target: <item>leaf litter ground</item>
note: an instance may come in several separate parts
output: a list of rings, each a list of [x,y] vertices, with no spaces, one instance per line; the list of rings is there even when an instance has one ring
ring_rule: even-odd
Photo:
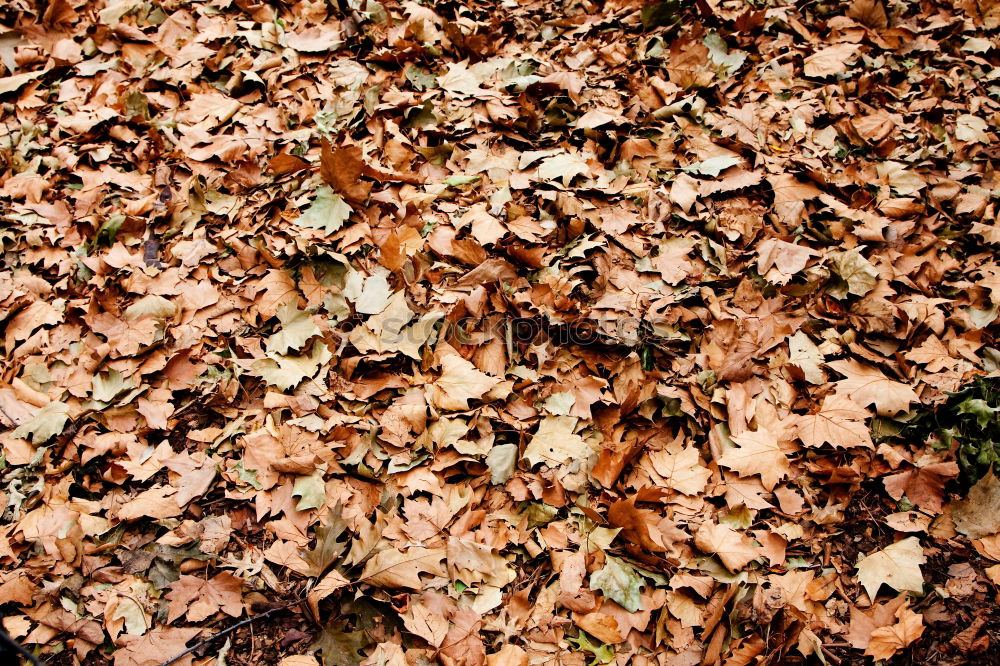
[[[154,666],[246,618],[274,611],[177,661],[202,664],[524,666],[528,664],[990,663],[1000,633],[1000,483],[995,475],[1000,271],[995,138],[1000,7],[995,1],[791,3],[760,1],[501,3],[10,0],[0,10],[0,277],[2,500],[0,595],[3,630],[49,662]]]

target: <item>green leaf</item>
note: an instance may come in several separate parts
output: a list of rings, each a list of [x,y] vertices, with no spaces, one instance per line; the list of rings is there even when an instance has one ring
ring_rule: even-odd
[[[11,433],[13,437],[27,439],[30,434],[32,443],[37,445],[45,442],[53,436],[62,432],[69,417],[69,406],[61,401],[54,401],[44,406],[28,421],[20,425]]]
[[[482,178],[479,176],[453,175],[443,180],[444,184],[451,186],[459,186],[478,182]]]
[[[990,423],[996,420],[995,414],[1000,410],[1000,408],[994,408],[989,406],[985,400],[981,399],[967,398],[958,405],[958,413],[974,415],[978,424],[983,429]]]
[[[299,226],[324,230],[326,234],[330,234],[340,229],[349,217],[352,211],[351,207],[337,194],[329,187],[324,185],[317,188],[317,196],[313,202],[294,222]]]
[[[298,477],[293,486],[292,495],[301,498],[297,504],[296,510],[303,511],[318,508],[324,504],[326,500],[324,474],[323,469],[318,469],[311,475]]]
[[[117,370],[112,370],[105,376],[100,374],[96,375],[92,378],[92,398],[96,401],[106,403],[114,399],[114,397],[125,390],[133,387],[132,383],[128,380],[124,379],[123,375]]]
[[[589,636],[581,630],[577,638],[567,637],[567,641],[576,647],[578,651],[584,651],[592,653],[595,658],[592,664],[597,663],[606,664],[611,662],[614,658],[614,650],[612,646],[601,643],[591,643]]]
[[[281,325],[281,330],[267,338],[267,344],[268,350],[281,354],[285,354],[290,350],[298,351],[304,343],[314,336],[322,334],[319,327],[314,323],[307,311],[298,310],[295,298],[279,308],[277,315]]]
[[[258,490],[262,490],[263,486],[258,480],[257,475],[257,470],[249,470],[244,467],[241,460],[233,469],[238,473],[240,480]]]
[[[591,589],[599,589],[607,597],[613,600],[630,612],[636,612],[643,609],[640,593],[642,579],[633,567],[626,562],[617,558],[606,555],[606,562],[604,567],[591,575],[590,582]]]

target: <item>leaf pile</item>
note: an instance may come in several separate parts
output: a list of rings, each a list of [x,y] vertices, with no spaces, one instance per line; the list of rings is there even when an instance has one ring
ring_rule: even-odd
[[[155,664],[247,614],[303,598],[258,635],[223,645],[219,662],[312,665],[738,664],[909,658],[925,664],[988,653],[1000,625],[991,603],[1000,584],[1000,484],[966,433],[945,437],[907,426],[979,376],[997,376],[1000,303],[997,144],[1000,5],[990,0],[949,2],[545,2],[158,0],[9,0],[0,9],[0,282],[1,600],[4,630],[48,658],[130,666]],[[968,397],[959,411],[995,431],[997,404]],[[958,462],[977,484],[962,501]],[[213,653],[178,663],[217,663]]]

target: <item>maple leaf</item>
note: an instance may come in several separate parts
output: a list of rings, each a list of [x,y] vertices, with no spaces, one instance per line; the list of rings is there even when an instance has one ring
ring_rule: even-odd
[[[25,438],[30,437],[34,444],[39,445],[63,431],[68,420],[70,408],[67,404],[60,401],[54,401],[47,404],[39,410],[27,421],[18,426],[10,435],[16,438]]]
[[[870,598],[874,600],[880,587],[884,584],[899,591],[911,591],[919,593],[923,590],[923,576],[919,566],[925,562],[923,550],[917,537],[908,537],[883,549],[864,556],[857,564],[858,578]]]
[[[196,576],[182,575],[179,580],[170,585],[170,590],[165,596],[170,602],[168,622],[172,623],[178,618],[186,613],[188,620],[192,622],[198,622],[207,618],[220,610],[233,617],[239,617],[244,611],[242,596],[242,580],[224,571],[208,580]]]
[[[359,629],[351,632],[346,631],[346,622],[337,620],[327,625],[320,633],[311,647],[312,650],[322,652],[324,663],[330,666],[359,666],[366,659],[360,652],[370,645],[371,641],[365,631]]]
[[[718,459],[720,465],[734,470],[743,475],[759,474],[766,490],[773,490],[776,484],[790,473],[791,469],[786,454],[779,445],[778,437],[768,429],[764,428],[756,431],[751,431],[732,437],[737,446],[724,452]]]
[[[895,624],[877,628],[872,631],[865,654],[880,660],[888,659],[901,649],[909,645],[921,637],[924,631],[923,616],[912,611],[904,604],[896,611],[895,616],[899,621]]]
[[[423,584],[420,578],[420,573],[428,573],[435,576],[442,576],[447,573],[440,562],[447,556],[444,548],[433,549],[413,546],[405,551],[390,548],[380,551],[367,561],[360,579],[365,582],[380,587],[422,590]]]
[[[889,416],[908,410],[911,403],[919,402],[919,398],[910,386],[887,378],[881,371],[874,367],[865,365],[853,359],[828,362],[827,366],[841,374],[845,375],[845,379],[836,382],[837,391],[845,394],[857,404],[864,407],[874,404],[878,413]]]
[[[693,447],[686,447],[675,453],[664,451],[658,451],[649,454],[649,459],[654,471],[663,478],[664,485],[687,495],[696,495],[703,491],[706,483],[711,474],[709,469],[701,465],[701,459],[699,451]]]
[[[796,416],[794,420],[796,436],[806,447],[817,448],[826,443],[838,448],[866,447],[872,449],[874,445],[869,430],[865,422],[869,415],[868,411],[864,409],[851,400],[837,394],[831,394],[825,397],[819,411],[813,414]]]
[[[990,471],[981,478],[971,489],[965,499],[954,503],[952,507],[952,516],[955,522],[956,529],[961,533],[973,538],[985,537],[1000,532],[1000,480],[994,471]]]
[[[695,545],[704,552],[716,554],[725,566],[731,571],[739,571],[748,563],[761,555],[759,548],[755,547],[749,538],[727,526],[715,523],[707,522],[701,525],[695,534]]]
[[[630,612],[636,612],[642,610],[643,606],[640,596],[642,581],[640,576],[632,566],[623,560],[606,555],[605,566],[591,574],[590,581],[590,589],[599,589],[604,595],[613,600]]]
[[[442,375],[429,386],[430,392],[430,399],[434,405],[442,409],[453,410],[464,410],[469,408],[468,400],[481,398],[501,381],[480,371],[470,362],[455,354],[447,354],[442,360]]]
[[[186,643],[202,631],[198,628],[186,628],[158,627],[141,636],[137,636],[125,634],[118,638],[122,647],[114,653],[114,666],[158,666],[168,657],[182,653],[186,650]],[[187,655],[173,663],[183,666],[190,666],[194,655]]]
[[[350,541],[339,541],[339,537],[347,531],[348,526],[343,517],[343,507],[339,504],[327,512],[325,525],[319,525],[315,528],[316,542],[315,548],[302,552],[302,558],[309,566],[307,576],[320,576],[332,564],[342,556]]]

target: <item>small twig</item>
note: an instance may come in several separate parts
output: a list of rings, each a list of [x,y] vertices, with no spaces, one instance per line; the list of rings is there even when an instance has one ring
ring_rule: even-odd
[[[306,601],[305,597],[294,600],[282,605],[268,610],[262,613],[247,618],[202,640],[180,653],[161,663],[159,666],[169,666],[185,656],[192,653],[219,638],[229,634],[240,628],[274,613],[292,606]]]
[[[0,641],[1,641],[11,647],[11,648],[34,666],[43,666],[43,664],[37,657],[22,646],[4,631],[0,628]]]

